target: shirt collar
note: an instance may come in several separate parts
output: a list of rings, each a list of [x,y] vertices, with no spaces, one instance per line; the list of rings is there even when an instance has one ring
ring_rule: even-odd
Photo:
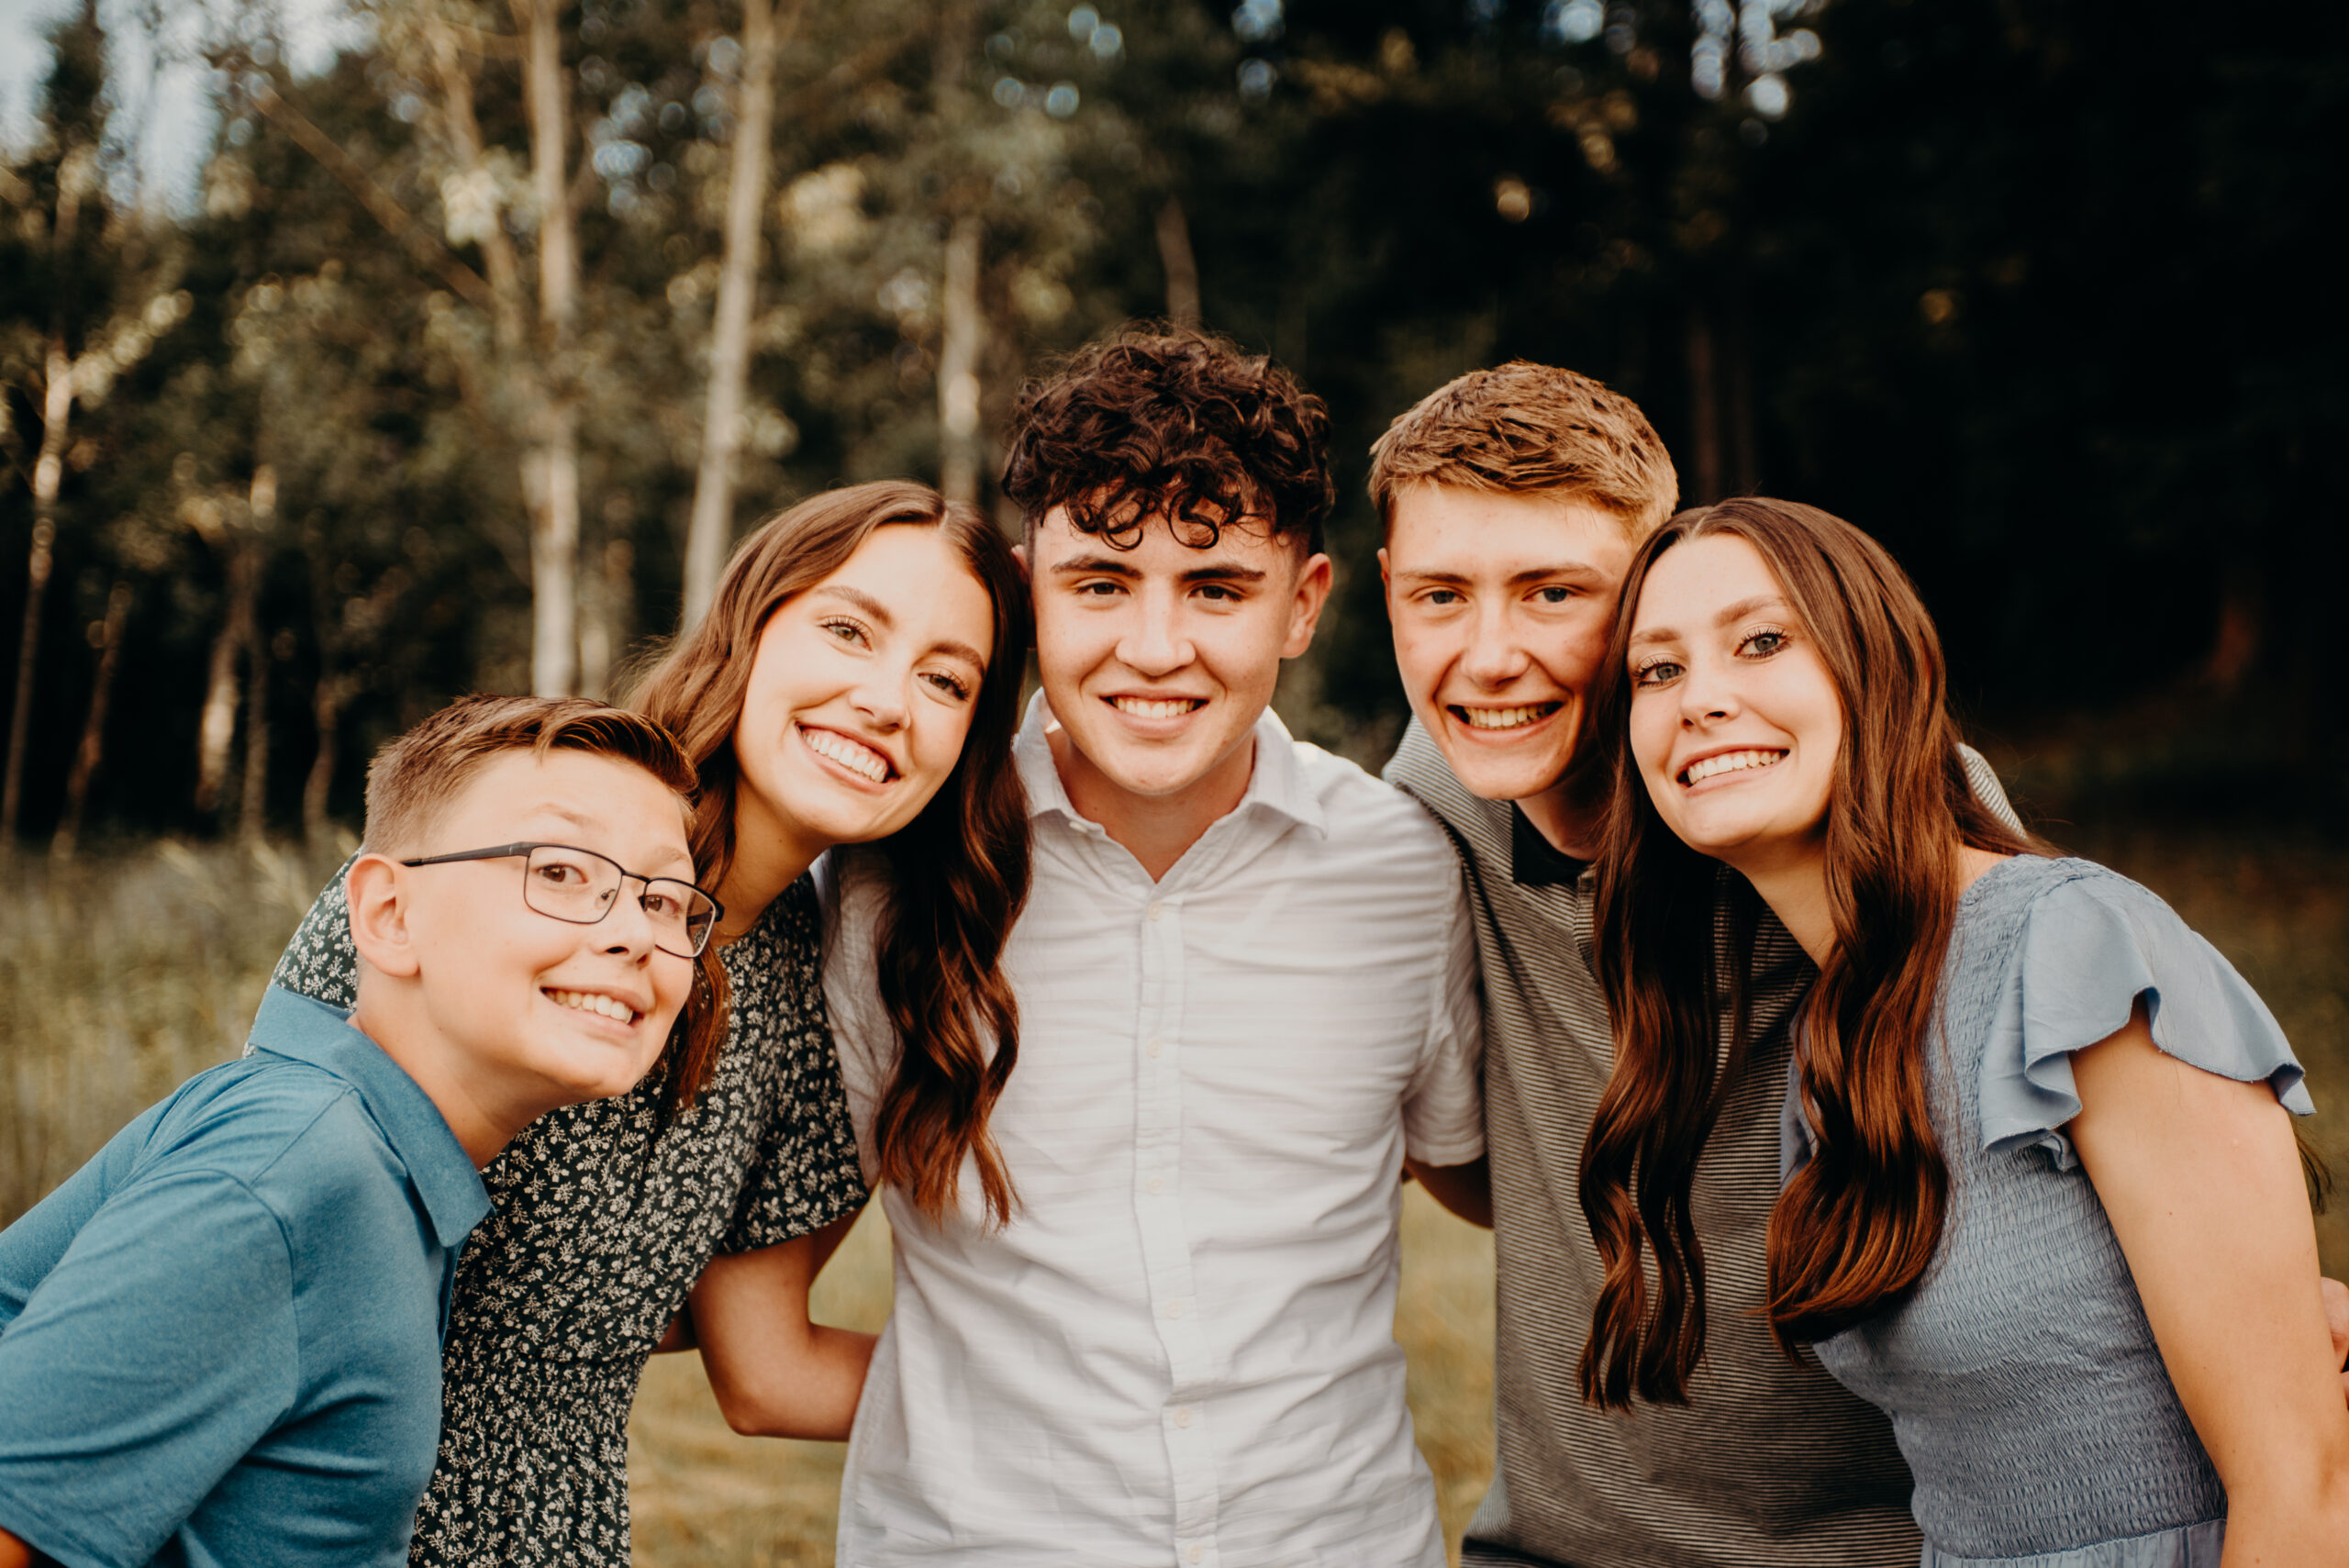
[[[1529,820],[1520,806],[1511,802],[1508,807],[1511,833],[1511,879],[1520,886],[1573,885],[1588,871],[1588,862],[1574,859],[1558,851]]]
[[[350,1024],[350,1013],[273,984],[267,990],[251,1031],[253,1048],[312,1064],[351,1084],[406,1169],[410,1182],[424,1203],[441,1247],[453,1251],[492,1207],[479,1173],[439,1109],[417,1084],[373,1040]]]
[[[1299,825],[1326,839],[1328,832],[1327,817],[1297,756],[1297,745],[1278,717],[1268,706],[1254,726],[1255,754],[1249,785],[1237,807],[1225,820],[1261,811]],[[1032,695],[1014,747],[1014,761],[1027,796],[1031,821],[1058,814],[1072,824],[1098,828],[1072,804],[1053,760],[1046,733],[1052,716],[1041,690]]]

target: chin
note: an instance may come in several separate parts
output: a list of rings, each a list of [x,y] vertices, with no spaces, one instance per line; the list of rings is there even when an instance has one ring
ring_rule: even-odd
[[[1553,759],[1547,756],[1515,758],[1474,754],[1464,757],[1447,752],[1447,758],[1462,784],[1479,798],[1499,801],[1514,801],[1546,793],[1564,778],[1569,759]]]

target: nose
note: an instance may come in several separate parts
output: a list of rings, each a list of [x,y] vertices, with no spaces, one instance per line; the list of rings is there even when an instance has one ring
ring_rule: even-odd
[[[1530,665],[1530,657],[1520,640],[1515,637],[1504,605],[1488,604],[1481,607],[1471,626],[1468,641],[1461,659],[1462,672],[1475,684],[1483,688],[1501,688],[1523,674]]]
[[[1119,661],[1139,674],[1151,678],[1171,673],[1192,663],[1195,655],[1177,594],[1170,591],[1149,591],[1137,595],[1116,651]]]
[[[1691,660],[1679,688],[1680,709],[1683,725],[1692,727],[1716,722],[1734,717],[1741,707],[1732,673],[1714,659],[1698,656]]]
[[[856,688],[852,698],[854,707],[878,732],[890,733],[903,728],[907,719],[909,686],[914,677],[910,665],[901,668],[876,669]]]
[[[654,951],[657,932],[651,917],[642,906],[642,884],[631,887],[628,879],[623,879],[620,895],[598,927],[604,937],[604,951],[642,962]]]

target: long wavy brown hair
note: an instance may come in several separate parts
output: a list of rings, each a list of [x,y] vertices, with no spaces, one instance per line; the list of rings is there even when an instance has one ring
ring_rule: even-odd
[[[1646,576],[1663,554],[1689,540],[1724,534],[1745,539],[1767,563],[1839,693],[1844,726],[1825,818],[1825,873],[1836,941],[1799,1015],[1800,1089],[1817,1151],[1777,1198],[1767,1232],[1768,1319],[1787,1353],[1892,1306],[1915,1287],[1940,1243],[1949,1177],[1929,1116],[1928,1073],[1939,985],[1960,887],[1960,846],[2003,853],[2037,852],[2042,847],[2004,825],[1971,791],[1946,704],[1944,663],[1933,625],[1908,578],[1884,549],[1852,525],[1809,506],[1751,497],[1679,513],[1641,546],[1627,576],[1592,735],[1610,751],[1613,793],[1598,869],[1596,965],[1614,1018],[1617,1059],[1584,1150],[1579,1196],[1607,1272],[1579,1371],[1585,1397],[1595,1404],[1682,1403],[1706,1341],[1705,1266],[1689,1207],[1694,1171],[1724,1099],[1747,1062],[1752,1021],[1747,985],[1762,902],[1742,877],[1678,840],[1657,814],[1629,747],[1629,633]],[[1730,1004],[1726,1046],[1719,1006]]]
[[[840,570],[875,529],[895,525],[936,528],[985,590],[994,612],[994,640],[960,760],[936,795],[906,828],[865,850],[885,870],[888,903],[877,931],[879,990],[902,1047],[874,1121],[879,1173],[935,1219],[954,1202],[964,1158],[974,1161],[990,1218],[1007,1220],[1016,1200],[1008,1171],[987,1129],[988,1118],[1018,1059],[1017,1002],[998,960],[1030,886],[1029,831],[1024,795],[1011,762],[1021,673],[1030,639],[1028,590],[1007,539],[981,513],[912,481],[882,481],[826,492],[768,518],[735,552],[705,617],[664,652],[640,683],[634,705],[676,733],[702,782],[693,849],[705,884],[718,885],[733,862],[739,769],[733,743],[761,633],[776,607]],[[685,1082],[698,1088],[714,1061],[685,1063]]]

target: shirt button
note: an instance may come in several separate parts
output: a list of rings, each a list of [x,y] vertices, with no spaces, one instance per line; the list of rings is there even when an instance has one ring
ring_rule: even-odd
[[[1162,1194],[1164,1187],[1163,1178],[1156,1175],[1152,1175],[1146,1184],[1148,1192],[1153,1195]]]
[[[1174,1413],[1174,1422],[1179,1428],[1188,1428],[1193,1422],[1193,1409],[1189,1407],[1178,1407]]]
[[[1186,1553],[1186,1561],[1196,1563],[1202,1560],[1203,1549],[1201,1545],[1195,1543],[1188,1547]]]
[[[1160,921],[1163,912],[1163,904],[1156,902],[1152,902],[1147,907],[1147,918],[1152,922]]]
[[[1163,1051],[1163,1042],[1161,1039],[1153,1038],[1148,1042],[1146,1050],[1149,1056],[1154,1059],[1160,1057]]]
[[[1165,1315],[1170,1319],[1178,1319],[1183,1316],[1184,1306],[1181,1300],[1175,1300],[1168,1304],[1165,1309]]]

